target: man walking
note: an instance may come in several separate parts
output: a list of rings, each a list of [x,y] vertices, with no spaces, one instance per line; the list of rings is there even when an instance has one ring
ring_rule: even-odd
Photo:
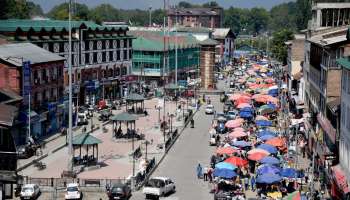
[[[202,174],[202,166],[199,164],[201,163],[199,163],[196,169],[197,177],[199,180],[201,178]]]

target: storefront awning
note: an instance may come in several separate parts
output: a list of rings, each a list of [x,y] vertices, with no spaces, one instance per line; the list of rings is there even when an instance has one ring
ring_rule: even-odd
[[[349,189],[346,176],[340,165],[338,164],[339,165],[332,166],[332,173],[334,180],[339,188],[340,189],[346,194],[350,192],[350,189]]]

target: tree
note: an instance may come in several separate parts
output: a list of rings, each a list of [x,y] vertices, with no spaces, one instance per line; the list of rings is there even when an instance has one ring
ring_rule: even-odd
[[[185,1],[181,1],[178,3],[178,7],[181,8],[191,8],[194,6],[192,4]]]
[[[40,5],[36,4],[32,2],[27,2],[27,7],[29,12],[29,16],[31,17],[38,16],[44,16],[44,13]]]
[[[0,19],[8,19],[12,18],[17,19],[26,19],[30,18],[28,6],[29,1],[27,4],[26,0],[0,0]]]
[[[48,16],[53,19],[62,20],[67,20],[69,17],[68,8],[69,10],[69,4],[67,3],[63,3],[54,7],[49,11]],[[88,7],[84,4],[83,4],[76,3],[72,5],[72,10],[73,16],[72,14],[72,19],[77,20],[88,20],[89,11]]]
[[[160,9],[157,9],[153,11],[152,14],[152,22],[158,25],[163,25],[164,21],[165,14],[164,10]]]
[[[278,31],[284,28],[295,30],[297,29],[296,20],[297,6],[295,2],[291,2],[287,3],[283,3],[273,7],[270,11],[271,18],[269,28],[275,31]]]
[[[230,8],[224,11],[224,21],[223,23],[225,27],[229,27],[237,34],[247,31],[246,29],[248,25],[248,15],[249,11],[248,9],[244,9],[231,7]]]
[[[267,30],[268,22],[269,24],[270,17],[269,13],[263,8],[258,8],[256,7],[251,9],[249,14],[248,17],[248,22],[250,27],[249,27],[252,32],[252,34],[257,34],[263,31]]]
[[[280,31],[278,31],[273,33],[272,45],[271,50],[275,58],[284,64],[286,64],[287,60],[287,47],[285,44],[286,41],[294,39],[294,32],[288,29],[284,29]]]
[[[296,19],[297,29],[300,30],[307,28],[308,21],[311,19],[311,1],[309,0],[297,0],[296,3],[297,6],[296,11]]]
[[[210,8],[219,7],[219,4],[215,1],[211,1],[206,3],[205,3],[201,6],[205,8]]]
[[[102,4],[92,9],[89,13],[89,19],[94,21],[99,24],[100,24],[105,21],[118,21],[120,20],[119,11],[111,5],[109,4]]]

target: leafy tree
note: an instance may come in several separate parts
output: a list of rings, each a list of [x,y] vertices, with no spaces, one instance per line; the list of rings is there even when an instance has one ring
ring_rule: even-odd
[[[118,21],[120,20],[119,11],[111,5],[109,4],[102,4],[92,9],[89,13],[89,19],[94,21],[99,24],[103,22],[104,21]]]
[[[163,24],[164,20],[165,14],[164,10],[160,9],[157,9],[153,11],[152,14],[152,22],[158,25],[159,25]]]
[[[27,7],[29,14],[30,17],[39,16],[44,16],[44,13],[40,5],[34,3],[29,1],[28,3],[27,1]]]
[[[204,3],[202,6],[202,7],[207,8],[219,7],[219,4],[215,1],[209,1],[211,2]]]
[[[194,6],[192,4],[185,1],[181,1],[178,3],[178,7],[181,8],[191,8]]]
[[[278,31],[284,28],[295,30],[297,26],[295,21],[296,17],[295,12],[296,14],[297,7],[295,2],[290,2],[288,3],[283,3],[273,7],[270,11],[271,19],[269,28],[273,30]]]
[[[30,17],[29,12],[28,5],[29,1],[27,4],[26,0],[0,0],[0,19],[8,19],[12,18],[21,19],[27,19]]]
[[[250,10],[248,17],[248,22],[251,30],[253,34],[257,34],[261,32],[262,31],[266,31],[270,18],[270,16],[267,10],[263,8],[259,8],[255,7]]]
[[[248,15],[249,11],[248,9],[244,9],[231,7],[230,8],[224,11],[224,21],[223,23],[225,27],[230,27],[234,32],[238,34],[242,32],[244,33],[247,31],[246,29],[248,25]]]
[[[272,43],[271,50],[275,58],[280,61],[286,64],[287,60],[286,61],[287,55],[287,47],[285,44],[286,41],[294,39],[294,36],[293,31],[292,31],[288,29],[283,29],[279,31],[273,33]]]
[[[48,16],[53,19],[62,20],[67,20],[69,17],[68,8],[69,10],[69,3],[63,3],[54,7],[49,11]],[[72,10],[73,16],[72,14],[72,19],[77,20],[88,20],[89,11],[88,7],[84,4],[83,4],[76,3],[72,5]]]
[[[297,0],[296,3],[297,7],[296,12],[296,19],[297,29],[300,30],[307,28],[308,20],[312,19],[311,18],[311,1],[309,0]]]

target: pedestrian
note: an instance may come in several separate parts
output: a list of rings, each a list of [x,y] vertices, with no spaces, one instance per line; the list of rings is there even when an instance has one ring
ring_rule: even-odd
[[[256,176],[252,175],[250,181],[251,185],[251,189],[254,193],[255,189],[255,184],[256,182],[255,177]]]
[[[208,178],[210,183],[212,183],[212,182],[213,176],[212,178],[213,168],[211,167],[209,167],[208,172]]]
[[[202,167],[200,163],[199,163],[196,169],[197,174],[197,178],[200,179],[202,175]]]
[[[203,172],[203,179],[204,181],[208,181],[208,167],[204,167]]]
[[[245,183],[244,185],[246,192],[249,188],[249,174],[247,174],[244,178],[244,183]]]

